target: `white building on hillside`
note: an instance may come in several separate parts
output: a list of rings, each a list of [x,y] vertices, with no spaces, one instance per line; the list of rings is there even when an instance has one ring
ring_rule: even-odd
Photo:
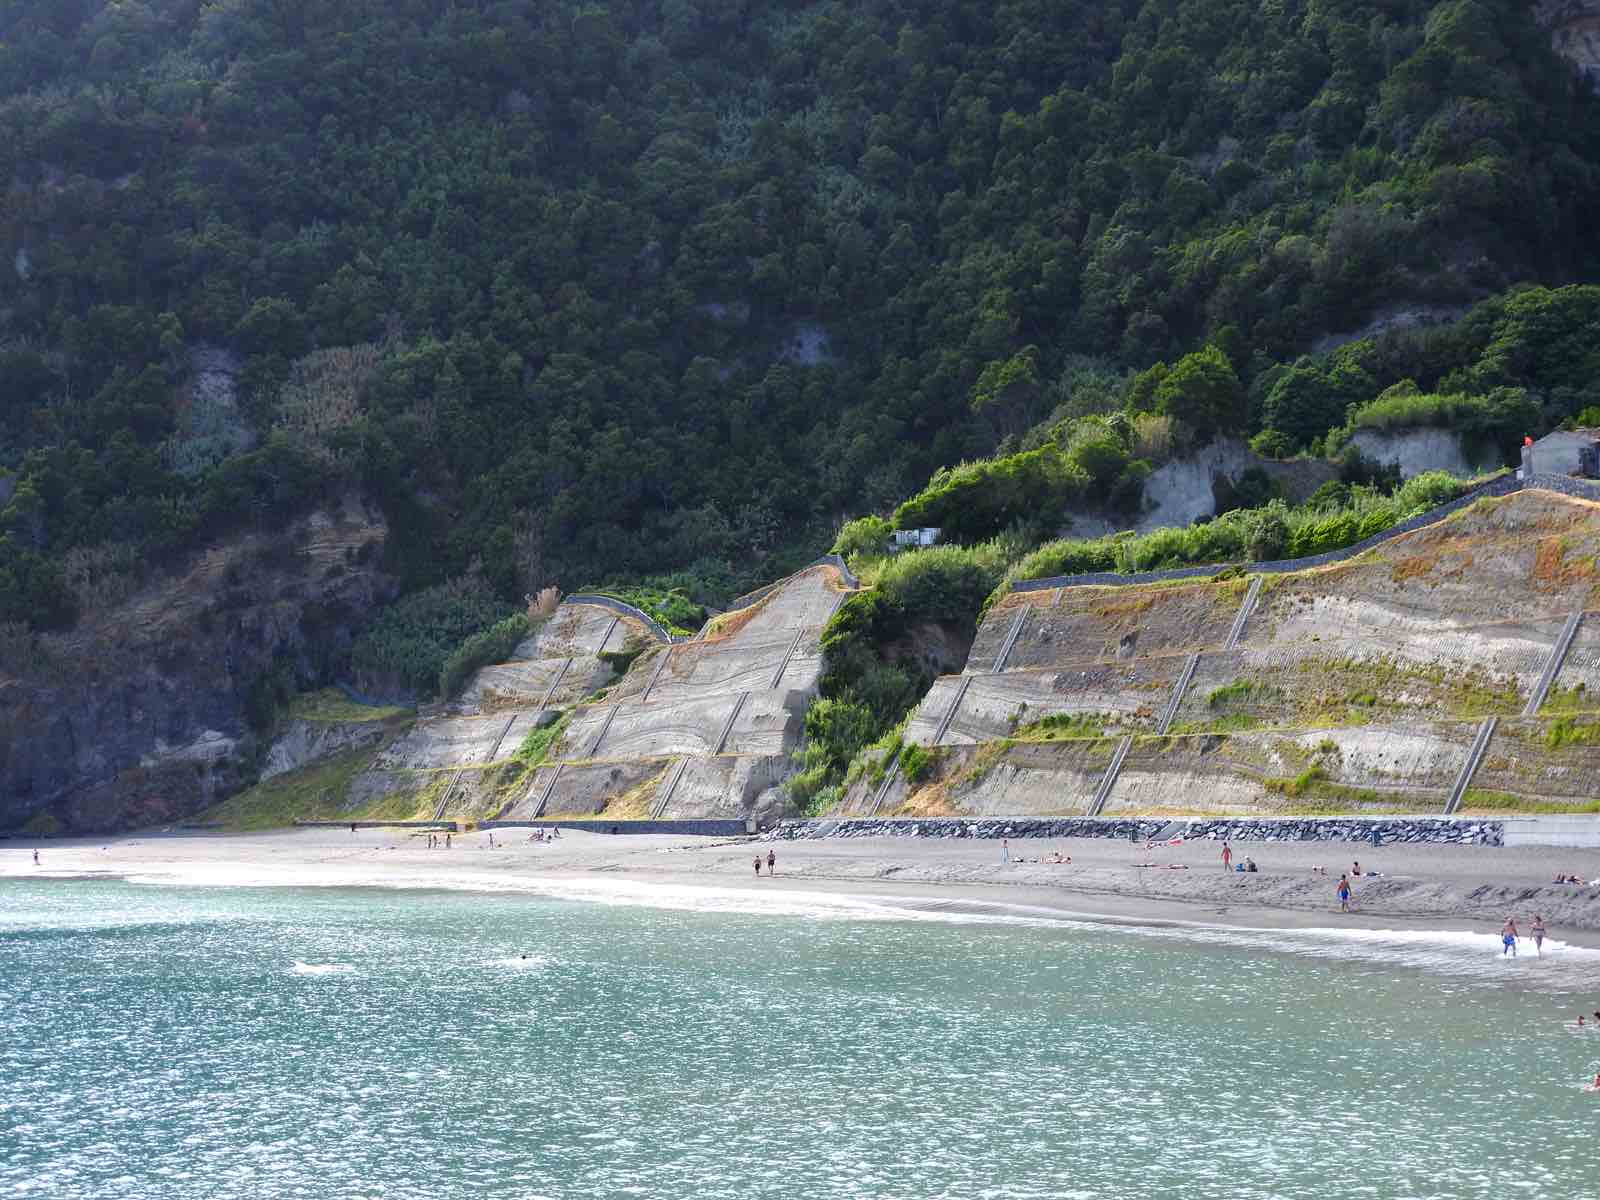
[[[1600,428],[1581,428],[1572,431],[1556,430],[1523,449],[1523,474],[1600,476]]]

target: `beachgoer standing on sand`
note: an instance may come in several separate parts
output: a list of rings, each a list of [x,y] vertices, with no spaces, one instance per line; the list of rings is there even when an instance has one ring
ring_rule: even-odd
[[[1517,956],[1517,949],[1516,944],[1518,936],[1518,932],[1513,918],[1509,915],[1502,930],[1503,955]]]
[[[1226,872],[1231,869],[1232,852],[1229,843],[1224,842],[1221,852],[1222,869]]]
[[[754,868],[756,877],[760,878],[761,866],[762,862],[761,857],[758,853],[754,859]]]
[[[1531,933],[1536,946],[1536,952],[1538,956],[1542,956],[1542,943],[1546,935],[1546,928],[1541,915],[1535,914],[1531,928]]]
[[[1337,887],[1337,892],[1339,899],[1341,912],[1349,912],[1349,905],[1351,897],[1351,889],[1347,875],[1341,874]]]
[[[451,841],[451,835],[448,831],[445,838],[445,848],[452,848]]]
[[[1010,859],[1008,839],[1002,838],[1002,862],[1008,864]]]
[[[34,849],[32,854],[33,864],[35,865],[39,865],[39,853],[37,849]]]
[[[775,851],[770,847],[766,857],[766,862],[769,876],[775,873],[775,864],[776,860]]]

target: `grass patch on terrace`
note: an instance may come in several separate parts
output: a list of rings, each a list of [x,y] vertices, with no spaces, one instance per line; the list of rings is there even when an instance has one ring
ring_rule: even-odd
[[[1480,668],[1464,670],[1385,658],[1363,659],[1305,658],[1296,665],[1299,674],[1316,676],[1318,689],[1296,706],[1297,723],[1341,725],[1362,724],[1371,720],[1375,711],[1412,713],[1432,708],[1437,719],[1516,714],[1523,700],[1516,682],[1496,680]]]
[[[1503,813],[1571,815],[1600,813],[1600,798],[1568,804],[1552,801],[1534,799],[1507,792],[1485,789],[1469,788],[1464,795],[1458,815],[1474,815]]]
[[[550,750],[558,741],[570,722],[571,710],[567,710],[560,715],[557,720],[548,725],[530,731],[512,757],[529,769],[535,768],[544,762]]]
[[[1073,713],[1069,714],[1053,714],[1016,728],[1010,736],[1003,740],[1009,742],[1046,742],[1066,740],[1096,739],[1108,736],[1106,726],[1113,718],[1101,713]]]
[[[420,795],[410,790],[392,793],[373,805],[351,808],[348,795],[354,778],[370,766],[382,747],[374,746],[355,750],[300,769],[276,775],[216,805],[196,818],[200,821],[215,822],[231,830],[252,831],[289,827],[295,819],[338,820],[408,819],[418,816]]]
[[[292,719],[332,723],[355,723],[384,721],[407,715],[411,710],[397,706],[378,706],[363,704],[351,699],[338,689],[330,687],[297,696],[290,702],[288,716]]]
[[[594,819],[617,820],[648,820],[660,787],[672,765],[670,760],[661,770],[641,781],[609,801],[599,812],[593,815]],[[569,814],[579,818],[582,814]]]
[[[1600,707],[1592,695],[1587,692],[1584,683],[1580,682],[1570,688],[1553,685],[1539,711],[1540,716],[1593,711]]]
[[[1545,744],[1552,749],[1560,749],[1571,746],[1587,746],[1600,744],[1600,724],[1576,720],[1571,716],[1561,716],[1552,722],[1545,735]]]

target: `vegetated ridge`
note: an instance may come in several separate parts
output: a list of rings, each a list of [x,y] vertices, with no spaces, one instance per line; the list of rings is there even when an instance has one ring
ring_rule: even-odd
[[[810,560],[846,515],[887,508],[937,470],[989,455],[1035,454],[1017,475],[1028,498],[982,518],[1027,550],[1056,536],[1074,496],[1122,515],[1137,508],[1148,465],[1222,433],[1256,437],[1267,453],[1326,449],[1350,407],[1387,396],[1384,421],[1421,413],[1492,429],[1563,420],[1592,402],[1593,304],[1587,288],[1508,294],[1526,280],[1553,286],[1593,278],[1597,107],[1569,60],[1582,11],[1499,2],[1266,6],[1187,0],[1172,5],[740,4],[330,3],[85,3],[0,9],[0,232],[0,672],[16,690],[0,730],[0,762],[24,811],[62,813],[91,793],[101,824],[143,809],[141,776],[203,740],[224,791],[261,774],[263,750],[296,695],[338,680],[397,699],[428,699],[514,640],[523,597],[547,585],[639,584],[703,605]],[[157,643],[128,636],[140,604],[189,580],[198,611],[270,609],[273,631],[245,654],[224,646],[204,715],[177,703],[197,668],[177,627]],[[250,568],[242,551],[352,504],[385,531],[354,565],[370,584],[326,607],[308,575]],[[128,737],[83,736],[95,697],[124,694],[147,677]],[[1507,322],[1548,354],[1490,356],[1474,375],[1450,353],[1499,346]],[[182,812],[214,793],[164,780],[152,811]],[[1461,315],[1455,342],[1412,338],[1405,327]],[[973,609],[960,602],[936,636],[959,643]],[[40,692],[44,664],[69,662],[70,688]],[[196,566],[219,557],[239,565],[220,587]]]

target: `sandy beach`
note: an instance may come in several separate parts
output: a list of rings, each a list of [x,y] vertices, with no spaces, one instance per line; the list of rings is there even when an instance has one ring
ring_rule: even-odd
[[[18,840],[0,846],[0,876],[175,876],[230,881],[427,886],[431,878],[452,887],[623,877],[632,884],[818,893],[904,908],[1031,910],[1130,923],[1194,922],[1257,928],[1449,929],[1494,934],[1511,913],[1525,934],[1535,913],[1542,914],[1554,938],[1600,948],[1600,887],[1552,884],[1554,874],[1600,875],[1600,858],[1593,851],[1457,846],[1369,846],[1341,843],[1256,843],[1235,847],[1236,859],[1253,854],[1260,870],[1253,875],[1222,871],[1219,844],[1203,841],[1151,849],[1103,839],[1032,839],[1010,843],[1011,863],[1003,862],[1000,842],[893,838],[776,842],[720,841],[673,835],[612,836],[572,831],[553,843],[531,843],[525,830],[483,831],[456,835],[450,849],[429,849],[425,832],[397,829],[338,830],[319,828],[252,834],[156,833],[40,843],[40,865],[32,864],[33,845]],[[1334,890],[1338,875],[1358,859],[1367,875],[1354,879],[1355,912],[1340,914]],[[777,853],[777,877],[754,876],[752,858]],[[1070,865],[1038,861],[1058,852],[1073,859]]]

